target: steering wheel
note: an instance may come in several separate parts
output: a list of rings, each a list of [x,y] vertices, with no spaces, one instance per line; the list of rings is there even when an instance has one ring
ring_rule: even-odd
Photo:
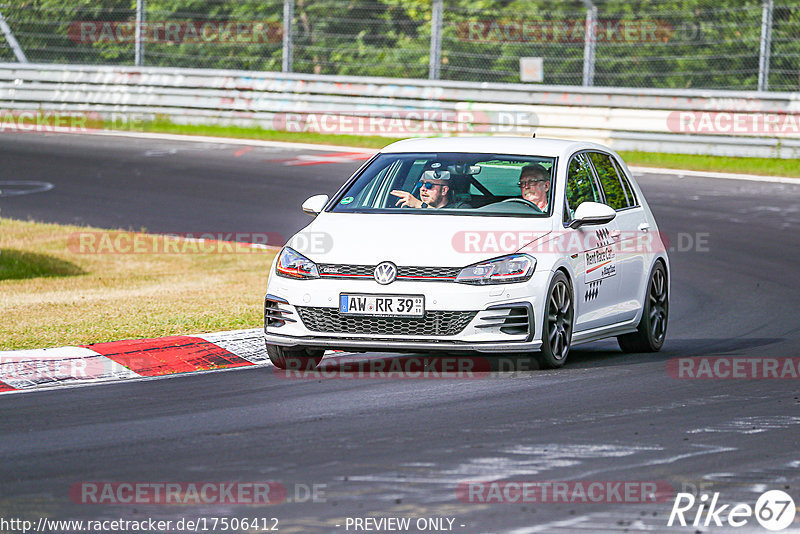
[[[522,198],[510,198],[499,202],[502,203],[517,202],[525,205],[534,209],[540,213],[544,212],[534,203],[526,199]]]

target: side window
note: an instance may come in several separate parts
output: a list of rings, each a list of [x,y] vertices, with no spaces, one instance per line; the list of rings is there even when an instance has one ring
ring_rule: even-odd
[[[395,161],[380,171],[373,180],[369,187],[364,188],[356,198],[355,206],[379,208],[384,207],[390,207],[389,200],[390,199],[389,192],[392,188],[392,184],[397,178],[397,174],[402,165],[402,161]]]
[[[630,183],[625,173],[620,166],[618,162],[614,161],[614,165],[621,180],[623,188],[625,192],[629,207],[634,207],[639,205],[638,201],[636,198],[633,188]]]
[[[627,196],[612,159],[609,155],[595,152],[590,152],[589,156],[596,170],[605,194],[606,204],[617,210],[623,209],[630,206]]]
[[[577,154],[571,161],[569,166],[566,187],[566,198],[569,218],[574,217],[574,212],[580,204],[587,201],[598,202],[602,201],[601,197],[594,180],[592,174],[589,161],[585,154]]]

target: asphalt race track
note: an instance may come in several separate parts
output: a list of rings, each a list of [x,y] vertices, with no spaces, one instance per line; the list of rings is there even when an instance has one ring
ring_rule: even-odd
[[[474,503],[457,498],[459,482],[486,480],[541,481],[666,481],[678,490],[719,492],[720,503],[749,503],[769,488],[787,491],[800,505],[800,380],[693,380],[672,378],[666,371],[670,358],[714,356],[797,357],[800,344],[800,250],[800,186],[725,180],[648,175],[637,177],[663,231],[682,249],[672,251],[672,298],[668,337],[664,350],[654,355],[623,355],[612,340],[576,348],[564,370],[494,373],[484,378],[457,380],[285,379],[265,367],[159,380],[2,396],[0,400],[0,515],[21,517],[163,519],[222,516],[278,518],[281,532],[345,532],[346,519],[367,517],[454,518],[453,531],[468,533],[508,532],[697,531],[666,527],[673,501],[638,503]],[[289,167],[284,163],[310,151],[209,144],[107,137],[7,134],[0,137],[0,181],[51,182],[50,191],[0,197],[1,216],[162,232],[275,232],[288,236],[309,220],[298,207],[311,193],[333,193],[360,161]],[[296,501],[295,490],[316,485],[325,492],[315,502],[287,502],[265,507],[230,505],[216,507],[76,504],[69,499],[69,487],[82,481],[217,482],[265,481],[281,482]],[[753,519],[737,532],[765,532]],[[713,525],[701,531],[729,532]]]

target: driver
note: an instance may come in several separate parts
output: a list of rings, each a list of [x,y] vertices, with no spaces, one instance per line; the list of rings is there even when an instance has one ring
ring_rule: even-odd
[[[550,172],[545,168],[539,164],[528,164],[522,168],[518,184],[521,190],[521,195],[523,199],[533,203],[543,212],[547,212],[550,186]]]
[[[393,190],[389,193],[399,198],[395,205],[403,207],[426,208],[454,208],[471,207],[463,202],[452,202],[451,197],[450,172],[445,170],[430,170],[424,172],[421,180],[420,199],[415,198],[412,193],[401,190]]]

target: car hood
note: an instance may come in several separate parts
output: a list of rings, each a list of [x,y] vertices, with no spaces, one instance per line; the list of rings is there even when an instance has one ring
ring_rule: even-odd
[[[387,260],[399,265],[458,267],[515,252],[527,244],[540,239],[552,232],[553,218],[489,217],[424,214],[357,214],[323,213],[286,244],[317,263],[373,265]]]

